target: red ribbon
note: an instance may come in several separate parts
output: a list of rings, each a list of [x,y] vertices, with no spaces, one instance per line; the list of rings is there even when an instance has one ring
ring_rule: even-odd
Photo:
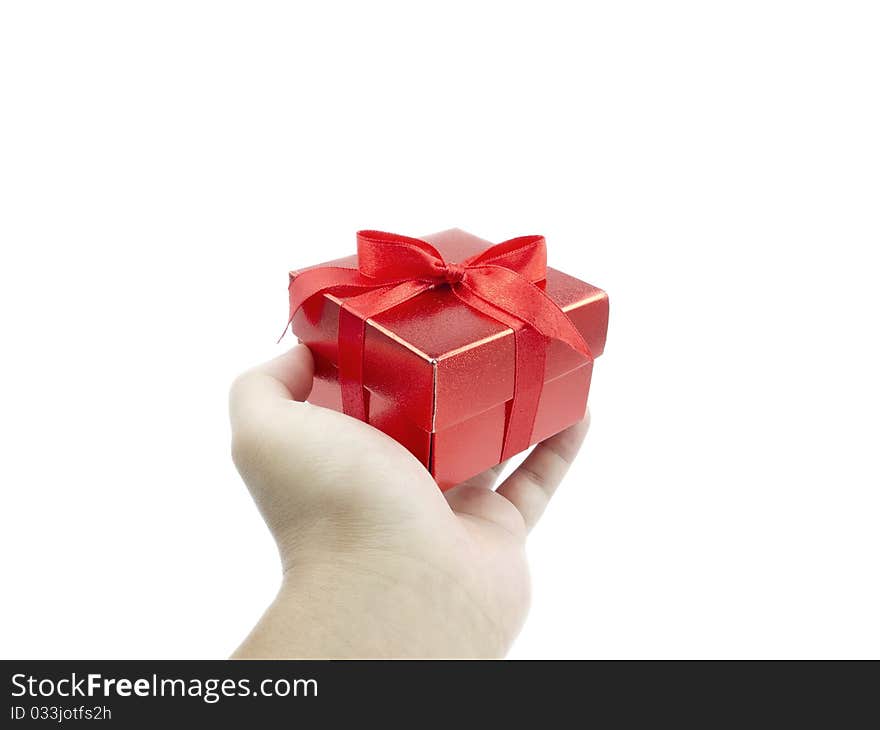
[[[365,230],[357,233],[358,268],[320,267],[292,275],[289,287],[290,307],[289,327],[295,314],[308,299],[328,293],[345,297],[340,313],[338,337],[338,365],[344,413],[368,421],[363,369],[366,321],[434,287],[446,285],[465,304],[499,321],[513,330],[515,350],[514,393],[505,428],[501,460],[529,447],[544,377],[547,337],[561,340],[588,359],[593,359],[589,347],[562,309],[536,283],[546,278],[546,243],[542,235],[523,236],[500,243],[459,263],[447,263],[431,244],[423,240],[385,232]]]

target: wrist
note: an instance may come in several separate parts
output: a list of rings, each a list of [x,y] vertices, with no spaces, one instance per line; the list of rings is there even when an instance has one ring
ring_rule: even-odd
[[[319,657],[323,658],[394,657],[496,657],[505,654],[510,633],[489,616],[468,588],[442,568],[411,557],[372,552],[368,555],[341,552],[313,560],[307,552],[301,550],[296,558],[288,560],[279,594],[257,626],[235,655],[241,657]]]

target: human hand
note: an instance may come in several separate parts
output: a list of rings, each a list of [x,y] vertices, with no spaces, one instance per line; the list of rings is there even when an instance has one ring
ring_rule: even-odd
[[[313,364],[309,350],[303,345],[243,374],[233,384],[230,395],[233,459],[279,547],[284,577],[278,596],[237,651],[236,657],[488,657],[504,655],[520,629],[529,605],[529,580],[524,550],[526,535],[539,518],[579,448],[588,428],[588,419],[539,444],[497,490],[493,489],[501,464],[442,494],[426,469],[405,448],[375,428],[337,412],[303,403],[312,386]]]

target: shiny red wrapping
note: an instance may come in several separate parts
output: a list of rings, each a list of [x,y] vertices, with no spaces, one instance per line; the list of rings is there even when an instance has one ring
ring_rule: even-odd
[[[443,490],[499,463],[514,385],[515,358],[512,329],[467,305],[444,286],[438,286],[367,320],[364,349],[363,376],[369,423],[401,443],[426,466]],[[583,418],[585,412],[593,364],[559,340],[536,338],[537,346],[547,347],[545,373],[530,443],[541,441]],[[338,330],[342,297],[326,293],[308,301],[292,318],[292,330],[312,351],[317,369],[309,402],[343,411],[338,374]],[[537,285],[566,313],[584,339],[594,358],[603,352],[608,322],[608,299],[604,291],[548,267],[546,279]],[[424,237],[448,262],[462,261],[492,244],[456,228]],[[323,266],[357,267],[357,255],[319,265]]]

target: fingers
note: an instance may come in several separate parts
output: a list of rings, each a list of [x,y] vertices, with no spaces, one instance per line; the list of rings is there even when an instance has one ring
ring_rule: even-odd
[[[246,371],[235,380],[230,390],[230,416],[233,426],[259,418],[280,402],[294,400],[303,402],[308,396],[312,386],[314,366],[311,354],[306,345],[299,345],[276,358]]]
[[[446,492],[447,497],[455,494],[457,490],[462,490],[473,487],[483,489],[493,489],[498,478],[510,459],[508,459],[472,477],[466,481],[459,484]]]
[[[498,524],[512,534],[524,536],[525,532],[522,517],[513,505],[503,497],[495,493],[494,488],[496,482],[509,460],[505,460],[444,492],[444,496],[453,512],[459,515],[467,515]]]
[[[521,514],[528,530],[533,528],[544,511],[550,499],[570,466],[580,447],[589,427],[589,413],[585,419],[545,441],[538,444],[518,468],[502,483],[496,492],[511,502]]]
[[[520,513],[513,504],[490,488],[475,486],[465,482],[446,492],[445,496],[452,511],[459,516],[468,516],[490,522],[505,529],[510,534],[519,539],[524,539],[526,532],[524,521]]]

